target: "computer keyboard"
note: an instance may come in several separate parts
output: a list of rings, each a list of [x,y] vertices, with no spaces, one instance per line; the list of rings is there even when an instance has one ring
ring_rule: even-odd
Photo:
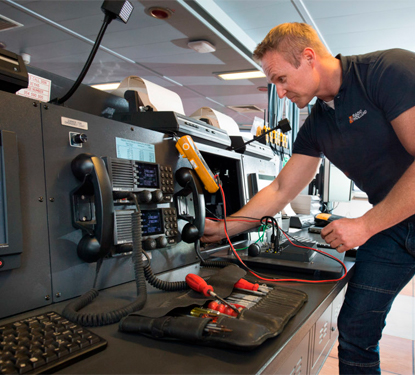
[[[69,321],[54,311],[6,324],[0,324],[0,374],[31,374],[50,373],[104,349],[107,345],[107,341],[81,326]]]

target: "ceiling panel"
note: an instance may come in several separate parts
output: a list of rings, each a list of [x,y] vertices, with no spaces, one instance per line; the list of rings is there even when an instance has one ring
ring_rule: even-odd
[[[243,30],[258,44],[275,25],[286,22],[301,22],[303,21],[290,0],[258,0],[254,1],[218,0],[214,1],[228,14],[232,17],[237,24],[242,26]]]
[[[355,42],[350,42],[351,33],[344,35],[329,36],[327,39],[332,49],[333,54],[342,53],[343,55],[360,54],[378,50],[382,50],[392,48],[401,48],[415,51],[415,46],[413,34],[413,27],[409,27],[405,28],[400,28],[395,31],[401,33],[401,37],[397,40],[395,33],[390,33],[383,29],[384,37],[380,38],[378,37],[382,30],[373,30],[362,32],[358,32],[354,33],[355,37]]]
[[[57,22],[74,19],[78,19],[96,15],[102,3],[98,0],[92,0],[84,1],[80,0],[76,1],[72,0],[57,0],[49,1],[51,0],[36,1],[18,0],[17,2],[29,9]]]
[[[372,51],[398,47],[415,51],[415,39],[411,35],[414,31],[415,1],[383,1],[372,0],[358,1],[325,1],[305,0],[305,5],[323,35],[333,54],[341,53],[345,55],[350,54],[360,54]]]
[[[345,16],[365,14],[369,14],[382,11],[398,10],[405,11],[412,8],[412,12],[415,6],[415,2],[412,0],[336,0],[302,0],[314,19],[317,21],[324,18],[330,18],[340,16]]]

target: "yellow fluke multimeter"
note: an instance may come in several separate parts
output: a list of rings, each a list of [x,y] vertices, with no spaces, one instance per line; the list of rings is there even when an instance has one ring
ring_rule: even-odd
[[[187,158],[195,171],[204,185],[205,189],[210,193],[215,193],[219,188],[219,187],[212,172],[197,148],[190,136],[186,135],[177,140],[176,147],[181,155],[185,158]]]

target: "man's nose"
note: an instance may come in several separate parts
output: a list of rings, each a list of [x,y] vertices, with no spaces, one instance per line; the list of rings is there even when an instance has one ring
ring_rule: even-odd
[[[276,88],[277,94],[280,99],[284,98],[286,94],[286,90],[279,86],[276,86]]]

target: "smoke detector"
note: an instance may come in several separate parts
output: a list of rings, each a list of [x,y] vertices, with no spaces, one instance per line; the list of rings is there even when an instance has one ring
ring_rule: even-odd
[[[31,55],[26,53],[21,53],[21,58],[22,56],[23,62],[27,65],[29,65],[31,61]]]
[[[216,47],[209,42],[204,40],[196,40],[194,41],[189,41],[188,43],[188,47],[194,50],[199,53],[210,53],[216,51]]]

